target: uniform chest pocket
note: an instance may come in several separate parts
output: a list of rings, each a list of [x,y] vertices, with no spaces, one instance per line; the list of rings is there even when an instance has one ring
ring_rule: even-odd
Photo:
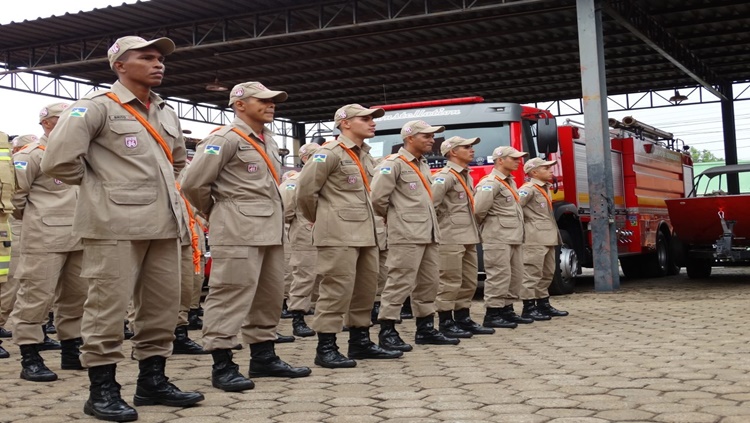
[[[155,140],[151,140],[140,123],[136,121],[121,121],[109,121],[109,128],[113,134],[112,139],[113,144],[112,149],[121,155],[142,155],[148,152],[147,142],[156,142]]]
[[[458,182],[453,186],[452,191],[453,200],[460,204],[466,203],[467,199],[467,194],[466,192],[460,183],[461,182]]]
[[[340,165],[340,176],[342,180],[341,187],[344,190],[357,190],[361,189],[362,185],[361,178],[361,174],[359,169],[357,165]]]
[[[266,170],[266,166],[260,154],[256,150],[251,148],[243,149],[239,148],[237,152],[239,171],[245,173],[248,178],[262,178]]]
[[[422,185],[421,181],[419,177],[416,173],[411,172],[407,173],[402,172],[399,177],[399,181],[403,191],[409,195],[420,195],[420,186]]]

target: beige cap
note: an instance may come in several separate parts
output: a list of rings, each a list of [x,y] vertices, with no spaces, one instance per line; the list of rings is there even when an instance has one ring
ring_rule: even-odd
[[[513,147],[509,146],[503,146],[496,148],[493,152],[492,156],[493,160],[501,158],[510,157],[516,158],[527,157],[529,154],[526,152],[521,152]]]
[[[40,110],[39,115],[39,124],[45,119],[53,117],[59,117],[62,113],[69,105],[66,103],[57,102],[59,103],[53,103],[46,106]]]
[[[401,131],[401,136],[404,140],[406,137],[420,133],[439,133],[445,130],[445,126],[440,126],[434,127],[422,120],[416,120],[407,122],[402,128]]]
[[[12,144],[12,148],[19,148],[39,141],[39,139],[36,135],[30,134],[18,136],[13,139]]]
[[[285,182],[288,179],[298,173],[297,172],[296,170],[290,170],[282,174],[281,181],[281,182]]]
[[[447,155],[449,151],[456,147],[466,145],[474,145],[480,143],[480,138],[477,137],[468,139],[456,136],[455,136],[446,140],[441,144],[440,149],[442,155],[445,156]]]
[[[175,49],[175,44],[171,39],[164,37],[155,39],[149,41],[137,36],[126,36],[118,39],[115,42],[108,50],[108,57],[111,69],[114,65],[114,64],[126,51],[142,49],[151,46],[155,47],[158,50],[165,56],[171,54]]]
[[[538,157],[536,157],[527,161],[524,165],[524,172],[528,174],[528,173],[537,168],[543,166],[549,166],[553,165],[557,163],[555,160],[551,161],[546,161]]]
[[[276,103],[284,102],[288,97],[287,93],[283,91],[274,91],[269,89],[259,82],[252,81],[235,85],[231,91],[228,105],[232,105],[236,100],[242,100],[246,98],[253,97],[260,99],[271,99]]]
[[[311,143],[301,146],[298,153],[300,158],[309,158],[314,152],[316,150],[321,147],[320,146],[320,145],[316,143]]]
[[[374,119],[384,116],[385,112],[383,109],[377,108],[366,108],[358,104],[348,104],[338,109],[334,116],[334,121],[335,127],[338,127],[343,120],[359,116],[367,116],[372,115]]]

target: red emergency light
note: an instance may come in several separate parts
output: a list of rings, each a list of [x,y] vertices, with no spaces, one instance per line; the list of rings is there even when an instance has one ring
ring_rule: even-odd
[[[474,96],[470,97],[463,97],[451,99],[434,100],[426,101],[394,104],[375,106],[370,107],[372,108],[380,108],[387,111],[394,110],[431,107],[465,104],[479,103],[484,102],[484,98],[480,96]]]

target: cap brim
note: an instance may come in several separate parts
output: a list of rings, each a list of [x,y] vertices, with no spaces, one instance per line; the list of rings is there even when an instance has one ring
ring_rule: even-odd
[[[367,109],[364,111],[360,112],[355,116],[368,116],[370,115],[374,117],[372,118],[379,118],[385,115],[385,110],[380,108],[375,108],[373,109]]]
[[[283,102],[287,100],[288,96],[287,92],[281,91],[275,91],[270,90],[266,91],[261,91],[248,97],[254,97],[260,99],[272,99],[276,102]]]
[[[465,143],[460,144],[462,145],[475,145],[479,143],[481,141],[479,137],[474,137],[476,138],[470,138],[465,141],[471,142],[467,144]]]
[[[164,37],[155,39],[148,42],[131,47],[129,50],[136,50],[141,49],[152,46],[158,50],[165,56],[169,55],[174,52],[176,48],[175,44],[171,39]]]
[[[510,157],[516,158],[520,158],[529,156],[529,153],[525,152],[516,152],[508,155]]]
[[[439,126],[435,127],[431,126],[418,131],[417,133],[428,133],[428,134],[444,132],[445,128],[444,126]]]

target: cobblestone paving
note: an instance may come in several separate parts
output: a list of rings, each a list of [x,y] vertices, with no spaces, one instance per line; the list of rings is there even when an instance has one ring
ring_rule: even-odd
[[[176,356],[168,361],[167,373],[181,389],[200,390],[207,398],[197,407],[181,409],[160,406],[138,407],[141,422],[333,422],[475,422],[558,423],[643,422],[750,423],[750,324],[747,319],[750,302],[750,278],[745,270],[717,269],[711,280],[691,281],[684,275],[658,280],[625,282],[616,294],[594,294],[592,280],[585,277],[576,294],[553,298],[553,304],[571,312],[570,316],[462,341],[458,347],[418,346],[401,360],[359,360],[357,368],[333,371],[313,366],[315,339],[298,339],[296,343],[277,345],[277,354],[294,365],[311,365],[314,374],[306,379],[256,379],[256,389],[242,393],[224,393],[210,386],[211,356]],[[0,422],[60,422],[88,418],[81,411],[88,394],[86,372],[60,371],[58,351],[42,352],[50,368],[61,377],[54,383],[30,383],[19,379],[19,350],[8,340],[3,344],[13,356],[0,362]],[[132,401],[138,364],[128,359],[118,366],[118,380],[123,386],[123,397]],[[399,328],[406,342],[413,340],[414,320],[408,320]],[[248,348],[234,356],[247,373]],[[472,313],[477,321],[484,315],[481,302],[475,302]],[[290,321],[283,320],[280,331],[290,333]],[[342,335],[339,342],[345,351],[347,335]]]

